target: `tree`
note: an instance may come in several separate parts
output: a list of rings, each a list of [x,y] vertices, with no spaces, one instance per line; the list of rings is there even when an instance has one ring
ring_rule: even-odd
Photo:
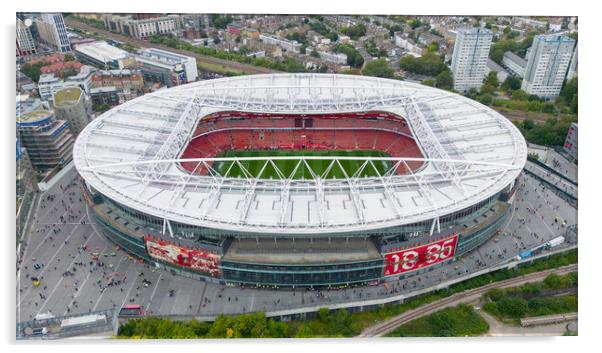
[[[38,82],[41,74],[41,69],[44,65],[45,66],[50,64],[47,62],[42,61],[34,64],[24,64],[21,68],[21,72],[27,76],[35,82]]]
[[[428,86],[434,87],[435,85],[435,81],[431,79],[426,79],[421,82],[421,84]]]
[[[501,89],[505,91],[512,91],[520,89],[522,82],[522,81],[519,77],[513,76],[508,76],[506,79],[502,84]]]
[[[526,314],[528,310],[528,306],[527,301],[521,298],[515,298],[505,297],[496,303],[499,311],[502,315],[514,318],[521,318]]]
[[[528,95],[525,91],[521,89],[513,90],[511,95],[512,99],[521,100],[526,100],[528,99]]]
[[[347,55],[347,64],[355,68],[360,68],[363,66],[364,60],[359,51],[350,45],[344,44],[338,44],[334,49],[335,52],[339,52],[343,53]]]
[[[492,86],[496,89],[499,85],[499,81],[497,77],[497,72],[493,71],[490,71],[486,77],[484,81],[484,83]]]
[[[485,105],[489,105],[492,104],[493,100],[492,94],[486,93],[481,95],[478,98],[479,102]]]
[[[480,94],[493,94],[495,91],[495,87],[489,84],[486,83],[482,85],[480,89]]]
[[[449,69],[444,63],[440,56],[433,53],[428,53],[419,58],[416,58],[410,55],[406,55],[400,59],[400,66],[403,70],[414,73],[424,75],[432,76],[436,76],[442,72]]]
[[[383,59],[373,60],[368,62],[362,70],[362,74],[365,76],[371,76],[385,78],[394,78],[394,71],[390,67],[388,63]]]
[[[65,54],[64,57],[64,61],[74,61],[75,59],[75,57],[71,54]]]
[[[565,84],[560,93],[560,96],[568,106],[572,103],[576,96],[578,92],[578,78],[574,77]]]
[[[448,69],[443,71],[436,76],[436,84],[435,82],[436,87],[443,89],[451,89],[453,86],[453,76],[451,70]]]

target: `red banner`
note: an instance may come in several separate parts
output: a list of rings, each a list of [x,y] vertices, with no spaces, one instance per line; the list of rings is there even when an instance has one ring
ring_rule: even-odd
[[[388,253],[384,255],[385,259],[385,264],[384,275],[387,276],[395,275],[427,267],[446,260],[453,258],[458,239],[458,235],[456,234],[451,237],[440,240],[435,242],[396,252]]]
[[[220,255],[212,253],[206,250],[182,247],[163,240],[148,236],[144,237],[148,253],[152,257],[175,265],[192,269],[198,272],[208,274],[214,277],[219,277],[221,273],[220,268]]]

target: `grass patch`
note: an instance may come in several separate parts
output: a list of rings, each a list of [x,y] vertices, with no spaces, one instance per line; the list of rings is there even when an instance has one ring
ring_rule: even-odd
[[[360,150],[348,151],[331,150],[317,151],[309,151],[299,150],[291,151],[269,150],[246,150],[244,151],[227,151],[218,155],[219,158],[230,157],[254,157],[317,156],[334,157],[332,156],[359,157],[390,157],[386,154],[379,151]],[[285,160],[283,161],[273,161],[277,168],[287,177],[293,175],[293,179],[313,179],[310,171],[303,162],[295,172],[297,161],[291,160]],[[266,166],[261,176],[259,175],[266,161],[248,161],[240,162],[243,166],[253,177],[261,177],[263,179],[276,179],[280,178],[274,167],[270,163]],[[336,164],[331,169],[325,176],[325,179],[340,178],[344,178],[346,173],[350,176],[354,174],[362,165],[364,161],[356,160],[339,161],[343,169]],[[231,177],[244,177],[245,175],[239,165],[232,162],[216,162],[214,168],[223,176],[230,168],[228,175]],[[321,175],[326,171],[332,160],[306,160],[309,166],[317,175]],[[375,161],[374,165],[380,174],[383,174],[393,166],[390,161]],[[366,166],[361,174],[362,177],[374,177],[378,176],[376,170],[370,165]]]
[[[386,335],[388,337],[451,337],[474,336],[486,333],[489,329],[488,323],[469,305],[461,304],[461,305],[441,310],[429,315],[411,321],[403,325]]]

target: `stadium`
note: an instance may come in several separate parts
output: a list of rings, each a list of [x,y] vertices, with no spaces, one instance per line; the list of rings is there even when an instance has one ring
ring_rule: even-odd
[[[341,286],[371,284],[398,279],[426,271],[460,257],[493,237],[510,212],[516,181],[527,159],[527,145],[517,128],[503,116],[481,104],[454,93],[402,81],[359,76],[328,74],[271,74],[234,77],[197,82],[147,94],[109,110],[90,123],[80,134],[74,146],[74,161],[91,214],[106,236],[125,250],[147,262],[193,278],[230,285],[285,287]]]

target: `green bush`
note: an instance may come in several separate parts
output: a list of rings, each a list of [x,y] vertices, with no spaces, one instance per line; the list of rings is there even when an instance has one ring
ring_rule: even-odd
[[[489,325],[479,314],[475,312],[472,306],[462,304],[456,307],[447,308],[429,315],[411,321],[401,326],[386,336],[392,337],[433,337],[446,337],[469,336],[479,335],[485,333],[489,330]]]

